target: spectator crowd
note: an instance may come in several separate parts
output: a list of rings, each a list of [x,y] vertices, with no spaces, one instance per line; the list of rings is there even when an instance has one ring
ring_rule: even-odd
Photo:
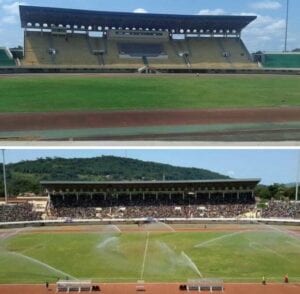
[[[123,218],[234,218],[244,216],[249,213],[256,213],[257,209],[255,204],[251,203],[230,203],[225,204],[205,203],[200,202],[196,205],[195,201],[191,204],[182,203],[182,200],[174,198],[173,204],[169,198],[162,201],[158,201],[150,198],[145,201],[141,200],[132,202],[126,202],[123,198],[119,204],[112,201],[105,201],[101,200],[98,204],[95,199],[80,198],[74,200],[59,198],[51,202],[47,209],[47,213],[48,217],[53,219],[62,218],[84,219]],[[28,221],[41,220],[42,212],[36,212],[30,203],[20,203],[18,204],[6,204],[0,205],[0,222]],[[300,203],[277,201],[270,201],[261,211],[261,217],[266,218],[300,218]]]
[[[21,203],[19,204],[6,204],[0,205],[0,222],[9,222],[24,221],[28,221],[41,220],[41,218],[42,214],[38,212],[34,211],[33,207],[34,206],[28,203]]]
[[[295,218],[300,216],[300,203],[291,202],[283,201],[277,201],[271,200],[267,205],[262,211],[262,217],[265,218]]]

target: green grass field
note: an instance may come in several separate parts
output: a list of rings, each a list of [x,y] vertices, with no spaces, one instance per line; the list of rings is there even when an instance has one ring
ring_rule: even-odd
[[[47,281],[56,281],[57,277],[90,278],[96,281],[123,282],[135,282],[140,279],[150,282],[157,281],[169,282],[174,281],[185,281],[192,278],[207,277],[214,277],[223,278],[227,281],[246,282],[259,281],[264,274],[269,280],[282,281],[282,277],[288,272],[291,281],[300,281],[300,240],[279,231],[271,230],[267,231],[208,232],[164,232],[98,233],[57,233],[53,232],[41,233],[25,232],[9,239],[2,240],[0,244],[0,283],[37,283]]]
[[[0,79],[0,112],[36,112],[69,111],[121,110],[148,109],[177,109],[184,108],[188,109],[201,108],[223,108],[300,106],[300,76],[204,76],[200,77],[192,76],[162,76],[146,77],[142,76],[120,77],[110,77],[92,76],[88,77],[78,76],[59,76],[35,76],[5,77]]]

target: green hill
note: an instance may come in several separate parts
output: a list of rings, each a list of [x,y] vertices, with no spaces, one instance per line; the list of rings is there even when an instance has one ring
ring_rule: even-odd
[[[61,158],[43,158],[32,161],[24,161],[17,163],[7,165],[7,176],[8,190],[10,195],[18,195],[19,193],[30,192],[38,193],[40,189],[39,181],[44,180],[74,180],[98,181],[133,180],[162,180],[165,175],[165,180],[194,180],[217,179],[225,179],[229,177],[204,169],[178,167],[165,164],[111,156],[104,156],[100,157],[84,159],[80,158],[67,159]],[[1,180],[0,187],[0,195],[3,196],[3,184]],[[0,172],[2,178],[2,169]]]

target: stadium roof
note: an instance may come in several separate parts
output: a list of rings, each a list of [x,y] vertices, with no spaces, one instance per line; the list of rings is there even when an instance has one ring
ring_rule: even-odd
[[[99,182],[79,181],[41,181],[40,183],[44,188],[49,189],[59,189],[80,188],[85,189],[108,188],[122,188],[126,187],[130,188],[133,187],[140,188],[163,187],[201,187],[205,188],[216,187],[220,188],[233,187],[238,187],[245,186],[249,188],[254,189],[261,180],[259,179],[222,179],[220,180],[202,180],[194,181],[196,180],[188,181],[106,181]]]
[[[69,26],[73,29],[75,25],[80,30],[86,30],[90,27],[91,30],[104,30],[104,28],[115,28],[144,29],[167,30],[177,32],[190,30],[191,31],[197,30],[197,32],[203,31],[220,32],[221,30],[231,32],[235,31],[239,32],[255,19],[257,16],[235,16],[189,15],[155,14],[148,13],[144,14],[123,12],[109,12],[81,10],[57,8],[30,6],[26,6],[20,5],[20,15],[22,28],[26,28],[31,27],[27,24],[31,23],[33,27],[38,24],[42,27],[45,23],[48,27],[61,25],[65,27]]]

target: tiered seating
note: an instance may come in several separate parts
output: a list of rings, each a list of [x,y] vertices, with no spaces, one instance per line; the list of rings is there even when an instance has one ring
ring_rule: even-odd
[[[22,65],[28,66],[49,65],[53,64],[53,62],[50,53],[49,55],[50,41],[50,35],[51,34],[47,33],[42,34],[38,32],[26,32],[25,41],[25,58],[22,62]]]
[[[127,39],[122,41],[125,42],[126,42],[127,50],[129,46],[136,53],[125,54],[121,54],[120,45],[121,41],[109,40],[108,45],[107,66],[112,67],[127,67],[131,68],[133,67],[138,68],[147,65],[151,67],[162,68],[188,68],[183,58],[179,56],[179,52],[175,48],[173,40],[161,40],[157,41],[149,40],[142,40],[144,41],[138,44],[142,45],[138,48],[137,41]],[[145,49],[144,53],[136,51],[143,48]],[[143,59],[143,55],[146,56],[147,64]],[[149,46],[146,50],[147,44]]]
[[[65,36],[57,36],[50,33],[27,32],[25,39],[25,58],[22,65],[41,65],[52,66],[56,65],[69,66],[87,66],[85,65],[93,66],[98,65],[98,58],[90,51],[87,34],[77,34]],[[52,54],[48,51],[53,49],[56,51]]]
[[[7,48],[0,48],[0,66],[14,66],[16,65],[13,59],[11,54],[10,53]]]
[[[257,68],[257,65],[252,62],[249,54],[246,48],[241,39],[235,38],[188,38],[186,41],[190,50],[190,54],[189,59],[191,64],[193,68]]]
[[[106,64],[105,57],[106,53],[107,55],[107,40],[103,38],[97,37],[90,37],[88,38],[88,42],[90,49],[91,53],[94,55],[96,55],[99,65],[103,66]]]
[[[246,48],[241,39],[237,38],[220,38],[220,41],[225,51],[229,54],[228,58],[233,66],[233,67],[238,68],[247,68],[258,67],[253,63],[252,63],[250,55]]]
[[[230,68],[230,65],[227,59],[223,56],[223,52],[216,38],[188,38],[186,41],[191,51],[190,58],[191,63],[193,68]]]
[[[34,211],[33,206],[32,204],[26,203],[22,203],[18,204],[8,204],[0,205],[0,222],[4,222],[25,221],[29,221],[40,220],[42,215],[42,213]]]
[[[120,57],[119,46],[118,47],[119,41],[113,40],[108,40],[107,43],[107,55],[105,56],[106,66],[110,68],[136,68],[136,69],[140,68],[144,66],[144,61],[143,63],[142,57],[138,58],[122,58]]]
[[[160,43],[131,43],[125,42],[127,43],[118,43],[118,47],[120,56],[127,56],[135,58],[140,58],[144,57],[151,58],[155,58],[163,56],[167,56],[164,49],[162,44]]]
[[[209,69],[214,68],[220,69],[237,68],[255,68],[258,66],[251,62],[249,54],[243,42],[238,38],[212,38],[214,37],[200,38],[190,37],[180,40],[165,38],[128,38],[124,37],[112,38],[91,37],[86,34],[71,34],[58,36],[50,33],[31,32],[27,32],[25,40],[25,59],[22,65],[83,67],[81,66],[113,68],[126,68],[139,69],[148,66],[159,69],[168,68],[191,68],[196,69],[205,68]]]
[[[93,66],[98,65],[97,57],[90,52],[89,44],[87,38],[89,37],[85,34],[73,34],[75,35],[70,35],[66,38],[65,36],[52,36],[53,44],[53,48],[56,50],[55,61],[56,64],[79,66],[85,65],[89,65]]]
[[[175,41],[173,40],[168,40],[164,42],[163,43],[164,49],[167,55],[167,58],[163,59],[149,59],[150,66],[158,67],[163,68],[186,68],[187,66],[184,61],[182,57],[179,56],[179,52],[180,53],[177,49],[175,45]]]

